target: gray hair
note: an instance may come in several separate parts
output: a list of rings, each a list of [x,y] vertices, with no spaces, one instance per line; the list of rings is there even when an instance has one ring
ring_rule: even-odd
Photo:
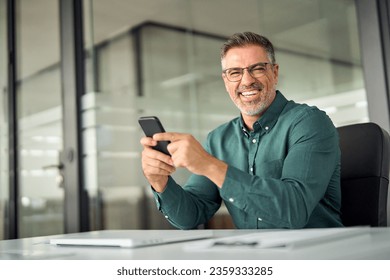
[[[244,32],[240,33],[236,33],[229,37],[227,41],[222,46],[220,55],[222,60],[230,49],[237,47],[242,47],[250,45],[260,46],[260,47],[264,48],[271,63],[273,64],[276,62],[274,48],[271,42],[265,37],[261,35],[251,32]]]

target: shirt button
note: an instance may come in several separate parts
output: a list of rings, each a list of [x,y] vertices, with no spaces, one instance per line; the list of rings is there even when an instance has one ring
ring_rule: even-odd
[[[268,130],[270,128],[267,126],[266,125],[265,130]]]
[[[253,167],[252,168],[251,166],[250,171],[253,172]]]
[[[262,219],[260,218],[258,218],[258,221],[262,221]]]
[[[256,139],[252,139],[252,143],[256,143],[258,141]]]
[[[168,216],[167,215],[163,216],[167,219],[168,219]]]
[[[229,202],[234,202],[234,199],[233,198],[229,198]]]

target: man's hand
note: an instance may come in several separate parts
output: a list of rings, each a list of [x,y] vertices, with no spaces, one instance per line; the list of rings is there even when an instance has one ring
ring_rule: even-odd
[[[145,176],[156,192],[163,192],[166,186],[168,180],[168,176],[174,172],[175,170],[171,157],[153,149],[153,146],[157,145],[157,141],[156,141],[149,137],[143,137],[140,141],[144,148],[142,152],[142,168]]]
[[[172,165],[175,167],[184,167],[194,174],[206,176],[211,180],[219,187],[221,187],[224,181],[227,169],[227,164],[217,159],[205,151],[200,143],[190,134],[172,133],[158,133],[153,136],[153,140],[158,141],[168,141],[172,142],[168,146],[168,150],[171,155],[171,161],[164,161],[168,165]]]

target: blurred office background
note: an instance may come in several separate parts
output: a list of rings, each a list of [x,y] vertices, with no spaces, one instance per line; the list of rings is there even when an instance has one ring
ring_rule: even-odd
[[[280,66],[279,88],[287,98],[317,106],[329,114],[336,126],[369,121],[378,122],[388,130],[388,114],[386,65],[374,61],[385,61],[387,51],[383,51],[386,29],[378,28],[384,22],[381,7],[387,7],[387,1],[320,0],[85,0],[0,0],[0,239],[54,234],[84,230],[117,229],[158,229],[171,227],[156,209],[148,185],[142,174],[140,163],[141,146],[138,141],[143,134],[137,123],[138,117],[144,115],[158,115],[167,130],[192,133],[202,142],[211,129],[237,116],[238,112],[225,91],[221,76],[219,53],[221,45],[230,34],[242,31],[253,31],[267,36],[276,46],[276,59]],[[232,226],[223,207],[207,227],[223,228]],[[178,182],[184,183],[189,173],[181,169],[174,176]],[[375,82],[368,79],[375,74]],[[78,86],[72,87],[74,81]]]

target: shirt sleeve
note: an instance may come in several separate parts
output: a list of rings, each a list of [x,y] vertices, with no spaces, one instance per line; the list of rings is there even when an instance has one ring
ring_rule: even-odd
[[[169,177],[167,185],[165,189],[161,194],[154,191],[154,195],[158,209],[173,226],[182,229],[191,229],[195,228],[199,225],[206,223],[215,213],[219,209],[222,200],[220,196],[217,188],[210,180],[203,176],[191,175],[184,188],[177,184],[172,177]]]
[[[324,196],[332,176],[338,166],[340,155],[337,131],[330,120],[322,111],[310,111],[293,122],[288,140],[289,146],[286,158],[272,163],[257,167],[265,169],[281,169],[276,172],[281,174],[280,178],[269,177],[262,171],[263,176],[249,174],[232,166],[228,167],[227,174],[220,193],[222,198],[229,203],[247,213],[261,218],[265,222],[279,228],[303,228],[308,221],[313,210]]]

